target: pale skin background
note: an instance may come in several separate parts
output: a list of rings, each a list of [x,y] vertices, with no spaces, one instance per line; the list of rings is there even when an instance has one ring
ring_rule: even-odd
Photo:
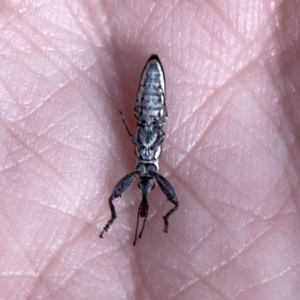
[[[300,118],[300,2],[295,0],[277,1],[222,0],[208,1],[60,1],[2,1],[1,5],[0,54],[0,102],[1,106],[0,143],[0,225],[0,299],[132,299],[293,300],[300,299],[300,242],[299,197],[300,155],[299,150]],[[162,215],[172,206],[157,187],[150,195],[150,212],[143,238],[133,247],[136,216],[141,194],[135,182],[122,198],[115,200],[118,218],[102,241],[98,236],[109,217],[107,200],[115,184],[120,178],[134,170],[135,158],[132,145],[117,110],[123,110],[132,133],[135,129],[133,108],[140,75],[145,63],[151,53],[159,54],[166,72],[169,119],[165,127],[166,134],[160,172],[175,186],[181,208],[170,218],[169,234],[163,233]]]

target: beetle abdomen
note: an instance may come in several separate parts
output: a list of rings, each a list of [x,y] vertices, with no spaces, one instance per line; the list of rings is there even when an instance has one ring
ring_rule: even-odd
[[[160,124],[166,122],[167,113],[165,103],[165,81],[164,72],[160,61],[157,55],[152,55],[146,64],[144,69],[142,73],[140,85],[138,90],[136,102],[135,107],[135,111],[138,120],[148,124],[154,121]]]

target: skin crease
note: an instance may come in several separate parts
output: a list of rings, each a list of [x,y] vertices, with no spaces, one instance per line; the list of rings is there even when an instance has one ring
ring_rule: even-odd
[[[1,1],[0,123],[0,207],[0,299],[210,299],[215,300],[300,299],[300,187],[299,183],[300,89],[299,83],[300,61],[299,1],[163,1],[159,2],[109,1]],[[107,200],[117,181],[134,170],[135,158],[132,145],[117,110],[123,111],[131,131],[135,131],[133,108],[142,68],[152,52],[159,54],[165,70],[169,119],[164,128],[166,133],[159,173],[167,178],[176,190],[180,205],[179,210],[171,216],[168,235],[164,233],[162,216],[171,206],[157,186],[149,198],[149,214],[143,238],[133,247],[137,210],[142,197],[136,181],[121,198],[114,201],[118,217],[102,241],[98,236],[110,215]]]

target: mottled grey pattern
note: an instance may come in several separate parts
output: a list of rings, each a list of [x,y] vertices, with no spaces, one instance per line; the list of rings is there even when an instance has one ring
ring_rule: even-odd
[[[164,221],[164,231],[168,232],[168,219],[172,213],[176,211],[179,205],[175,191],[171,184],[162,176],[157,173],[159,169],[159,159],[161,152],[161,146],[165,138],[165,134],[162,128],[163,123],[167,121],[167,112],[165,98],[165,80],[163,68],[158,55],[151,55],[143,70],[134,109],[134,115],[137,121],[137,133],[135,137],[131,134],[125,120],[124,115],[120,112],[124,126],[130,137],[132,142],[135,146],[135,153],[137,157],[136,164],[136,171],[127,175],[118,182],[113,191],[109,199],[109,204],[111,212],[111,217],[104,227],[100,235],[102,239],[104,232],[107,232],[110,226],[116,218],[116,212],[113,203],[114,199],[120,197],[133,182],[136,177],[140,176],[140,181],[138,185],[142,192],[142,201],[139,207],[137,218],[137,225],[133,245],[136,245],[137,237],[141,238],[146,222],[148,211],[148,196],[151,190],[155,187],[154,178],[157,180],[158,185],[169,201],[173,203],[174,207],[167,212],[163,217]],[[139,221],[140,217],[145,219],[138,235]]]

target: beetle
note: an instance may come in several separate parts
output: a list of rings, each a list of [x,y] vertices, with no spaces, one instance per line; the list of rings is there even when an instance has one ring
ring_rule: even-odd
[[[166,91],[164,70],[158,55],[152,54],[146,63],[142,73],[134,108],[134,116],[137,121],[137,127],[136,136],[132,135],[126,122],[123,113],[120,112],[123,124],[131,140],[135,147],[136,161],[136,170],[122,178],[115,186],[108,201],[111,213],[111,217],[107,222],[100,234],[101,239],[117,217],[115,208],[113,202],[114,199],[121,197],[137,177],[141,178],[138,186],[142,192],[142,198],[137,215],[137,222],[133,246],[137,241],[137,237],[141,238],[144,230],[149,208],[148,201],[149,192],[155,188],[154,178],[158,185],[167,198],[174,206],[163,216],[164,222],[164,232],[168,232],[169,217],[178,209],[179,205],[175,190],[167,179],[158,174],[159,168],[159,158],[161,154],[162,144],[165,138],[165,133],[163,130],[163,125],[167,120],[168,116],[165,98]],[[140,231],[138,235],[139,223],[139,218],[145,218]]]

